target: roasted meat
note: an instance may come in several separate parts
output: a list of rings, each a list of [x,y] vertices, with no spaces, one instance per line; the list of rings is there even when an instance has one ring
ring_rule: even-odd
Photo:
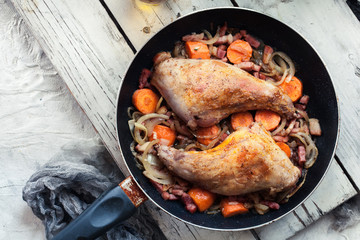
[[[217,123],[231,114],[237,112],[260,109],[268,109],[290,118],[294,116],[295,110],[294,106],[290,98],[279,88],[269,83],[257,78],[235,66],[216,60],[179,59],[175,58],[170,58],[157,63],[150,83],[156,87],[175,113],[190,127],[194,129],[198,126],[203,127],[207,127]]]
[[[186,152],[170,147],[163,145],[157,146],[158,155],[167,168],[179,176],[199,186],[212,192],[224,195],[239,195],[264,190],[268,190],[272,192],[279,192],[290,188],[295,185],[300,175],[300,170],[294,166],[285,153],[280,149],[266,130],[258,123],[254,123],[250,128],[246,127],[241,128],[231,134],[219,145],[212,149],[204,151],[190,151]]]

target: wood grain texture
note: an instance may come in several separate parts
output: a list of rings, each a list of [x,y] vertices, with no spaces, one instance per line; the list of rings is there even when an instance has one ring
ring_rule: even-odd
[[[233,6],[230,0],[218,0],[214,1],[202,0],[196,0],[166,1],[156,6],[150,6],[142,3],[137,0],[133,0],[124,2],[115,0],[103,0],[111,10],[116,19],[129,38],[136,49],[138,49],[143,46],[150,37],[151,37],[165,26],[174,21],[178,17],[185,15],[193,11],[212,7]]]
[[[66,83],[71,92],[91,121],[124,174],[128,175],[126,168],[122,162],[116,136],[115,115],[117,92],[125,70],[133,56],[133,53],[126,42],[113,23],[100,3],[93,1],[72,1],[13,1],[14,6],[25,20],[59,73]]]
[[[278,221],[266,226],[254,230],[262,240],[269,240],[286,239],[292,236],[297,232],[305,228],[325,214],[331,211],[334,207],[334,202],[339,204],[354,196],[357,192],[348,182],[347,178],[338,164],[334,159],[328,172],[319,186],[307,200],[294,211]]]
[[[25,20],[66,83],[76,99],[95,127],[124,174],[129,175],[121,160],[116,137],[115,118],[116,94],[126,68],[134,55],[130,48],[99,2],[93,1],[72,1],[68,0],[54,1],[33,1],[11,0],[16,8]],[[140,48],[148,39],[165,25],[176,19],[177,16],[186,14],[194,10],[208,7],[232,5],[230,1],[208,1],[204,0],[194,1],[187,0],[181,1],[169,1],[156,7],[141,8],[136,4],[135,0],[127,1],[105,0],[108,6],[136,49]],[[279,233],[278,226],[283,227],[280,239],[289,237],[356,193],[354,189],[336,162],[334,162],[326,178],[319,188],[295,213],[279,221],[255,231],[263,239],[271,239]],[[165,235],[170,239],[255,239],[250,232],[217,232],[190,226],[170,216],[156,208],[153,203],[146,203],[153,216],[158,222]],[[310,2],[300,3],[273,1],[263,3],[259,1],[238,1],[239,5],[263,11],[276,17],[285,22],[284,18],[294,18],[292,24],[299,27],[300,33],[303,22],[310,21],[305,19],[300,21],[291,14],[285,15],[280,14],[288,7],[296,13],[311,14],[314,5],[320,13],[315,13],[320,16],[324,14],[317,3]],[[321,51],[326,51],[327,43],[321,42],[323,47],[320,52],[328,65],[339,63],[331,59],[345,42],[337,43],[330,52],[323,55]],[[344,139],[346,148],[355,148],[356,144],[355,139]],[[341,193],[329,198],[323,195],[330,187],[334,192]],[[352,95],[341,104],[351,103],[351,96],[356,97],[357,88],[353,85]],[[349,112],[355,108],[348,105],[349,111],[345,116],[353,120],[357,117]],[[341,160],[345,157],[355,157],[350,153],[338,154]],[[340,96],[341,86],[338,81],[335,88]],[[330,71],[333,76],[341,74],[339,70],[334,72]],[[301,9],[306,9],[310,8],[309,13],[304,13]],[[358,55],[354,53],[351,57],[357,59]],[[321,35],[316,35],[318,39],[323,39]],[[351,123],[355,128],[359,123]],[[296,11],[296,6],[301,6]]]

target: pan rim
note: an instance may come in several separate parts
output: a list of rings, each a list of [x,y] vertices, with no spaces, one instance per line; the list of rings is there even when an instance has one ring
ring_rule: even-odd
[[[128,65],[122,80],[119,87],[117,96],[116,115],[115,122],[116,120],[116,125],[117,139],[119,147],[122,160],[125,164],[126,168],[133,179],[141,190],[148,198],[156,206],[166,213],[175,218],[183,222],[203,229],[221,231],[225,232],[234,231],[242,231],[249,230],[265,226],[277,221],[282,218],[291,213],[306,201],[314,192],[318,187],[323,180],[325,176],[328,172],[331,164],[332,164],[338,144],[339,137],[340,133],[340,107],[339,102],[338,95],[334,86],[331,74],[326,63],[325,63],[323,59],[312,43],[307,40],[303,35],[287,24],[265,13],[260,12],[252,9],[241,7],[233,7],[230,6],[226,7],[215,7],[207,8],[191,12],[182,16],[178,18],[172,22],[164,26],[146,41],[137,51]],[[310,192],[307,196],[296,205],[283,214],[264,223],[254,225],[250,227],[232,228],[217,228],[209,227],[190,222],[177,216],[165,209],[150,196],[149,195],[138,182],[128,165],[125,159],[119,137],[118,120],[118,112],[120,93],[124,83],[124,80],[128,72],[136,57],[148,42],[160,32],[171,24],[176,22],[191,15],[197,14],[201,12],[216,10],[222,10],[224,9],[228,9],[252,12],[263,15],[281,23],[299,35],[309,45],[319,58],[329,76],[331,84],[333,88],[336,99],[337,112],[338,116],[337,123],[337,130],[336,137],[330,159],[326,168],[320,179],[314,188]]]

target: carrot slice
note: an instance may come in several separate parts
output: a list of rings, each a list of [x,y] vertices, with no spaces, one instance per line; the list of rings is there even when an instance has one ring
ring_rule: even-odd
[[[188,193],[198,208],[199,211],[202,212],[206,210],[211,206],[212,206],[216,198],[216,194],[210,192],[200,188],[196,187],[194,187],[188,191]]]
[[[227,57],[231,63],[236,64],[240,63],[241,62],[245,62],[249,61],[252,55],[252,49],[249,43],[245,41],[241,40],[237,40],[233,42],[232,42],[228,48],[227,51]]]
[[[257,122],[261,122],[263,126],[264,126],[266,130],[271,131],[275,129],[279,124],[281,119],[280,115],[272,111],[268,110],[257,110],[255,116],[255,121]]]
[[[199,128],[196,132],[198,142],[205,145],[209,145],[212,140],[213,140],[217,137],[221,130],[217,125],[213,125],[213,126],[203,128]]]
[[[195,42],[187,41],[185,44],[185,49],[189,57],[189,58],[196,59],[210,59],[210,54],[208,46],[206,44],[199,42]]]
[[[253,118],[252,114],[248,111],[244,112],[242,112],[236,113],[231,115],[231,125],[234,130],[238,129],[240,127],[247,127],[254,121]]]
[[[294,76],[288,83],[285,81],[281,84],[278,86],[283,89],[288,96],[290,97],[293,102],[295,102],[299,100],[303,93],[303,85],[301,81],[296,77]]]
[[[170,146],[174,144],[176,138],[176,134],[175,131],[170,128],[166,126],[160,125],[156,125],[153,130],[152,134],[150,135],[149,140],[152,141],[156,139],[160,139],[160,144]]]
[[[280,149],[284,151],[289,158],[290,158],[291,154],[291,150],[290,148],[286,143],[282,142],[276,142],[276,143],[280,148]]]
[[[157,103],[158,103],[159,99],[159,98],[152,90],[145,88],[141,89],[139,89],[135,91],[132,97],[132,102],[133,104],[141,113],[146,114],[155,112]]]
[[[223,198],[220,204],[223,217],[230,217],[235,215],[247,213],[249,210],[245,207],[243,203],[235,201],[231,201],[227,198]]]

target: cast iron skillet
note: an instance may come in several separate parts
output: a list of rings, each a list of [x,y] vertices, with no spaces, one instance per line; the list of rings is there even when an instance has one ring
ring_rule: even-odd
[[[204,228],[216,230],[244,230],[259,227],[272,222],[288,214],[308,198],[319,184],[327,171],[334,154],[338,136],[339,126],[339,117],[337,99],[329,74],[322,60],[309,43],[300,35],[286,25],[275,19],[248,9],[234,8],[216,8],[196,12],[183,17],[165,27],[148,41],[137,54],[128,69],[118,95],[117,118],[117,130],[121,151],[126,164],[133,178],[144,193],[150,199],[160,208],[171,215],[185,222]],[[165,201],[149,181],[136,166],[134,159],[129,147],[132,141],[132,137],[129,130],[127,108],[132,105],[131,100],[133,92],[137,89],[139,76],[143,68],[151,69],[153,64],[152,59],[157,52],[164,51],[171,51],[176,41],[180,40],[182,36],[194,32],[200,32],[204,29],[210,30],[210,22],[214,27],[223,25],[226,20],[228,26],[246,30],[253,35],[261,39],[267,44],[288,54],[296,64],[297,68],[296,76],[303,81],[304,93],[310,96],[308,107],[309,116],[320,119],[323,136],[316,138],[316,144],[319,150],[318,160],[308,172],[306,181],[302,188],[285,204],[281,205],[280,209],[271,211],[263,215],[249,213],[228,218],[224,218],[221,214],[209,215],[197,212],[191,215],[180,201]],[[109,218],[116,220],[124,218],[120,209],[111,200],[112,206],[105,205],[103,200],[108,198],[104,194],[90,209],[88,214],[83,214],[71,224],[79,224],[75,227],[68,226],[64,231],[63,237],[59,234],[58,239],[65,239],[80,237],[94,237],[113,225]],[[127,214],[135,208],[127,200],[122,200],[121,204],[127,204]],[[91,226],[85,227],[80,218],[88,219],[84,221]],[[118,192],[124,193],[119,190],[111,190],[116,197]],[[101,217],[94,216],[94,211],[101,213]],[[97,224],[92,224],[91,217],[96,219]],[[119,215],[114,217],[114,210]],[[90,210],[96,206],[98,210]],[[104,223],[99,223],[99,217]],[[79,233],[80,229],[87,229]]]

